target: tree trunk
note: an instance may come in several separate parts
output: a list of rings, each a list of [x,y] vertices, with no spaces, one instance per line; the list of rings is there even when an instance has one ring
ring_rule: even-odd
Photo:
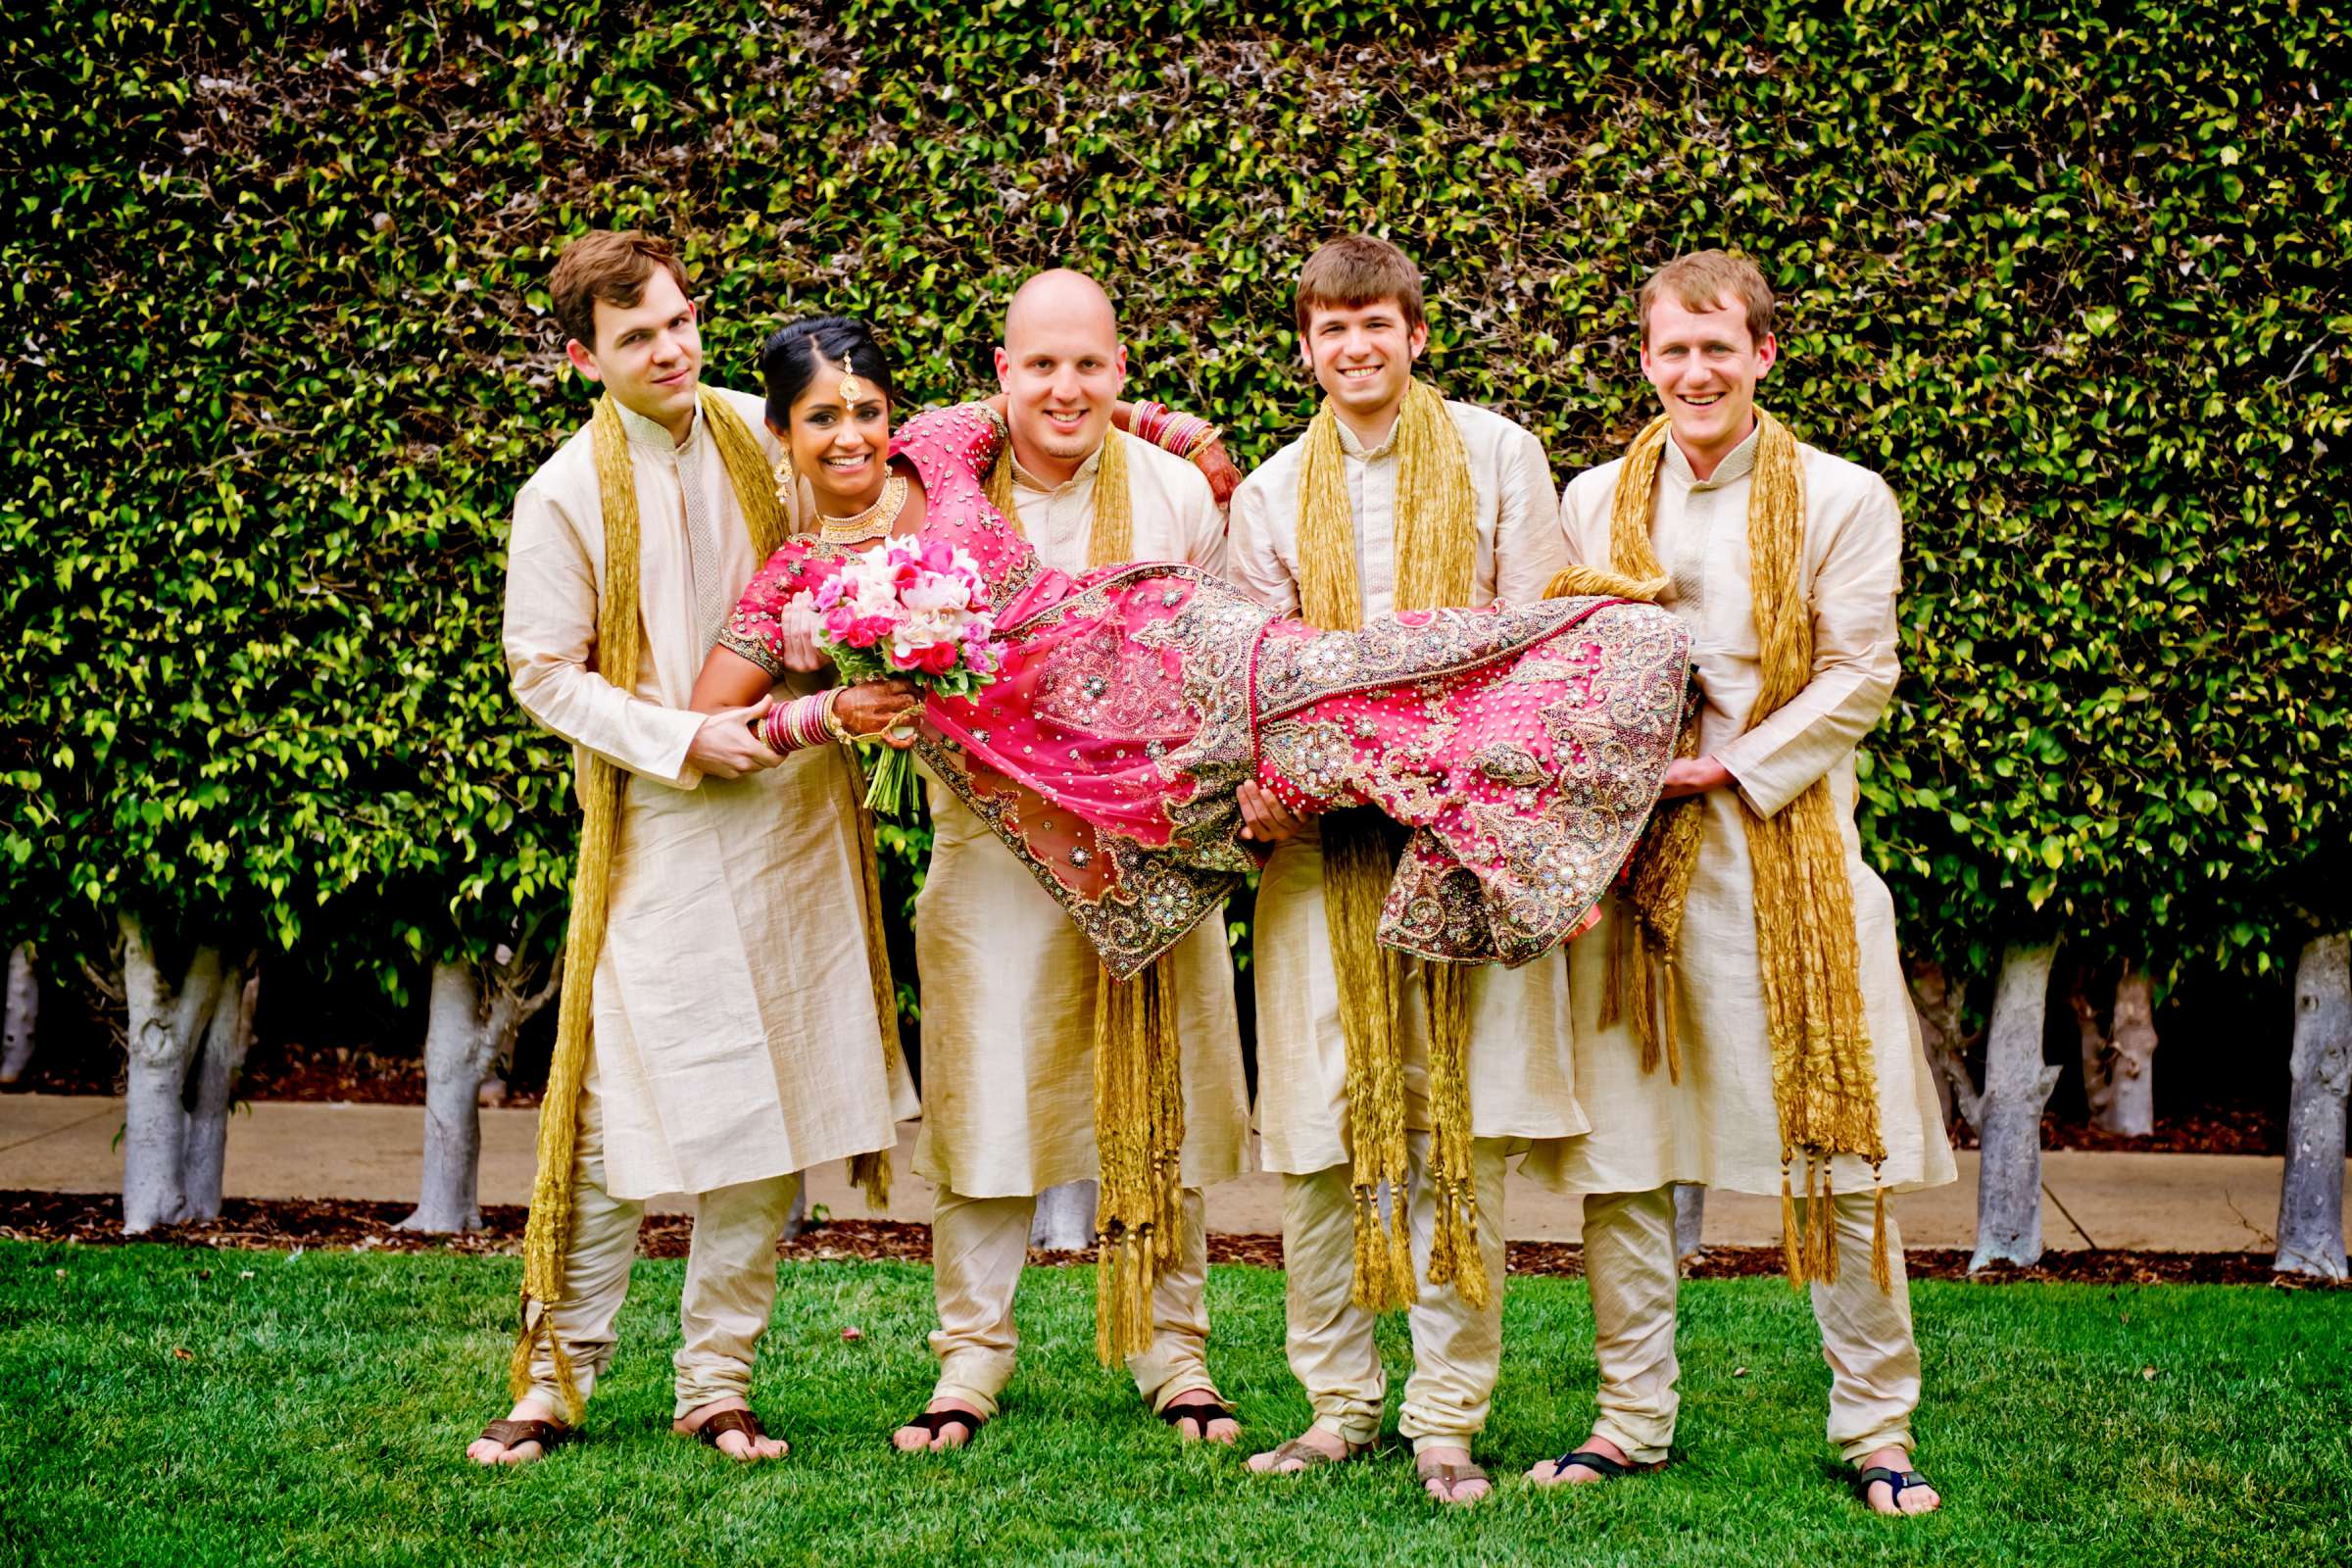
[[[1703,1214],[1706,1189],[1702,1184],[1679,1183],[1674,1188],[1676,1252],[1680,1259],[1693,1258],[1703,1250]]]
[[[2067,999],[2078,1028],[2080,1056],[2085,1102],[2091,1123],[2104,1127],[2113,1096],[2112,1046],[2107,1027],[2090,993],[2093,978],[2087,966],[2077,965]]]
[[[1037,1197],[1029,1246],[1046,1250],[1082,1250],[1094,1245],[1100,1184],[1092,1178],[1052,1186]]]
[[[436,962],[430,978],[427,1033],[423,1048],[426,1082],[426,1108],[418,1206],[397,1226],[402,1230],[432,1233],[467,1232],[481,1229],[478,1196],[480,1127],[477,1090],[496,1056],[492,1026],[474,968],[466,962]]]
[[[2112,1018],[2112,1054],[2105,1105],[2094,1108],[2094,1123],[2107,1131],[2129,1137],[2149,1137],[2154,1126],[2152,1057],[2159,1041],[2153,1022],[2152,981],[2145,971],[2128,964],[2117,984]]]
[[[38,984],[32,968],[28,947],[21,943],[12,949],[7,967],[5,999],[5,1032],[0,1037],[0,1084],[13,1084],[20,1079],[33,1053],[38,1003]]]
[[[195,1056],[195,1102],[187,1123],[183,1177],[185,1203],[184,1220],[218,1219],[221,1208],[226,1126],[234,1096],[234,1087],[251,1045],[251,1023],[258,997],[259,972],[247,976],[239,966],[224,971],[213,1009]]]
[[[436,963],[432,971],[423,1055],[426,1075],[426,1109],[418,1206],[396,1228],[442,1235],[482,1229],[478,1193],[481,1135],[479,1091],[497,1061],[510,1053],[518,1030],[558,992],[561,963],[535,995],[522,995],[530,975],[503,946],[485,966],[452,960]]]
[[[2352,936],[2340,933],[2312,939],[2301,952],[2295,981],[2296,1015],[2291,1059],[2286,1159],[2274,1266],[2276,1270],[2341,1280],[2348,1275],[2343,1234],[2347,1096],[2352,1087]]]
[[[122,1201],[125,1234],[138,1234],[159,1225],[177,1223],[186,1213],[186,1119],[181,1097],[200,1032],[214,1009],[222,981],[218,952],[206,946],[196,949],[176,987],[167,983],[138,920],[126,914],[118,917],[122,939],[127,1033],[126,1092]]]
[[[1981,1126],[1982,1101],[1967,1065],[1968,1040],[1961,1031],[1966,986],[1950,984],[1939,964],[1932,961],[1915,965],[1908,985],[1914,1019],[1919,1028],[1922,1048],[1930,1064],[1947,1126],[1957,1119],[1973,1129]]]
[[[1978,1240],[1970,1265],[1971,1272],[1998,1263],[2030,1267],[2041,1257],[2040,1116],[2061,1070],[2042,1060],[2042,1040],[2054,944],[2011,946],[2004,954],[1991,1015],[1982,1108]]]

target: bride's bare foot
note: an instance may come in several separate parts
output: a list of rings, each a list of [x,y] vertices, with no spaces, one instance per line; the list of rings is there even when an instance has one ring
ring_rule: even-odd
[[[535,1396],[527,1396],[516,1402],[503,1422],[496,1422],[466,1448],[466,1457],[479,1465],[527,1464],[545,1456],[548,1447],[569,1432],[555,1416],[555,1412]],[[543,1430],[547,1435],[541,1438],[518,1428]]]
[[[1250,1471],[1262,1474],[1288,1474],[1347,1459],[1359,1450],[1342,1438],[1320,1427],[1311,1426],[1298,1437],[1271,1449],[1251,1455],[1246,1462]]]
[[[766,1434],[721,1429],[710,1442],[721,1452],[741,1463],[779,1459],[789,1453],[789,1444]],[[673,1422],[673,1431],[681,1435],[696,1436],[713,1419],[730,1411],[750,1412],[748,1401],[742,1397],[730,1396],[698,1406]]]
[[[910,1423],[896,1430],[892,1438],[893,1446],[901,1452],[941,1451],[962,1447],[988,1417],[975,1406],[961,1399],[942,1396],[934,1399],[926,1406],[925,1417],[959,1414],[969,1421],[943,1420]]]
[[[1616,1478],[1628,1471],[1651,1467],[1634,1463],[1621,1446],[1594,1432],[1576,1453],[1594,1455],[1614,1468],[1606,1469],[1571,1457],[1567,1464],[1557,1459],[1540,1461],[1527,1472],[1528,1478],[1540,1485],[1570,1484],[1590,1484]]]

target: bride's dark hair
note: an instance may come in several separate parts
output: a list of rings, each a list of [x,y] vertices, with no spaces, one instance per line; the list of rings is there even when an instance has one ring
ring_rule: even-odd
[[[819,373],[819,355],[825,368],[847,367],[852,373],[876,385],[888,401],[896,402],[890,360],[865,323],[852,317],[824,316],[793,321],[769,335],[759,359],[765,389],[767,418],[778,430],[788,427],[790,407]]]

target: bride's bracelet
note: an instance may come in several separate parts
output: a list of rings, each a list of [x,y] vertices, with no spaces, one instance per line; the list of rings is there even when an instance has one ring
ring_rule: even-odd
[[[1130,434],[1188,460],[1197,457],[1200,450],[1222,434],[1216,425],[1195,415],[1179,412],[1157,402],[1144,401],[1132,405]]]
[[[769,749],[783,756],[849,736],[833,712],[840,689],[835,688],[771,707],[760,722],[759,734]]]

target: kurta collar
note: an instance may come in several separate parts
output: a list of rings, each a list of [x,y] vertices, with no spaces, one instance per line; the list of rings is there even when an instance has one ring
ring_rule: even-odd
[[[624,429],[631,443],[651,447],[664,454],[682,453],[701,438],[703,427],[698,397],[693,422],[684,442],[674,442],[664,426],[614,402]]]
[[[1394,450],[1401,422],[1401,409],[1396,417],[1393,420],[1388,433],[1377,446],[1366,447],[1348,420],[1335,417],[1344,454],[1350,458],[1367,461],[1387,455]]]
[[[1714,490],[1745,477],[1753,470],[1760,430],[1760,423],[1719,464],[1710,477],[1703,481],[1696,479],[1688,458],[1670,434],[1666,442],[1665,468],[1680,484],[1694,490]]]
[[[1105,433],[1104,441],[1081,463],[1069,480],[1058,484],[1044,479],[1032,473],[1021,465],[1016,457],[1011,461],[1015,486],[1051,495],[1059,494],[1093,478],[1100,467],[1103,447],[1120,434],[1115,428]]]

